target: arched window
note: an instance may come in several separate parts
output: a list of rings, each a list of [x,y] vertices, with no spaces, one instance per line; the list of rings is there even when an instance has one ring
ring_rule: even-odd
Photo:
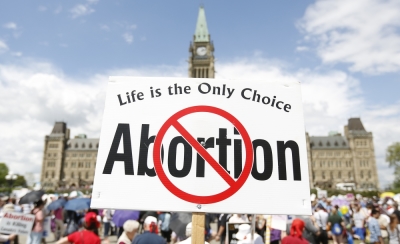
[[[330,179],[333,179],[333,172],[330,172]]]
[[[341,176],[341,171],[339,171],[338,173],[338,177],[340,180]]]
[[[326,145],[329,146],[330,146],[330,142],[328,141]]]
[[[81,172],[78,172],[78,177],[80,180],[81,176]]]
[[[87,171],[85,174],[85,178],[88,179],[89,177],[89,173]]]
[[[53,179],[55,177],[55,173],[56,172],[52,171],[51,176]]]
[[[100,147],[99,146],[98,142],[96,145],[96,148]]]
[[[364,174],[362,170],[360,173],[360,177],[363,179],[364,178]]]
[[[90,142],[89,147],[90,148],[92,148],[92,144]]]
[[[343,141],[342,146],[346,146],[346,142]]]
[[[83,142],[82,144],[82,148],[85,148],[85,144]]]
[[[322,179],[325,179],[325,172],[322,172]]]
[[[319,146],[323,146],[322,142],[320,140],[319,145]]]
[[[74,175],[75,176],[73,171],[71,174],[71,178],[74,179]]]
[[[75,148],[78,148],[78,143],[76,143],[75,146]]]
[[[348,173],[348,178],[351,179],[352,178],[352,174],[350,170]]]
[[[334,144],[336,146],[338,146],[338,142],[336,140]]]

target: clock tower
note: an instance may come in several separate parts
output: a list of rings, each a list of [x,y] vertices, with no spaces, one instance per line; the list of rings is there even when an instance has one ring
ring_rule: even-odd
[[[210,39],[210,35],[208,31],[205,13],[203,5],[199,10],[195,33],[193,37],[193,42],[190,43],[189,52],[190,53],[188,74],[190,78],[214,78],[215,71],[214,62],[214,47],[212,42]]]

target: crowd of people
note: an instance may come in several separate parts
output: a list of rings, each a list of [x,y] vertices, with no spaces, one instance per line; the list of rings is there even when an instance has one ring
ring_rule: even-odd
[[[315,199],[312,203],[312,216],[283,216],[287,224],[283,229],[274,228],[270,216],[262,215],[232,214],[206,214],[205,233],[205,243],[215,241],[222,244],[232,242],[242,244],[251,243],[260,244],[268,241],[273,244],[300,243],[317,243],[326,244],[330,242],[339,244],[346,243],[352,244],[356,239],[358,243],[400,244],[400,212],[397,200],[390,197],[380,198],[364,198],[360,196],[349,199],[342,196],[336,197]],[[38,244],[45,243],[44,229],[44,221],[46,217],[51,217],[51,230],[57,244],[73,243],[78,244],[90,244],[109,243],[109,235],[115,235],[118,240],[117,244],[139,244],[152,243],[156,244],[177,243],[191,243],[192,223],[185,223],[183,234],[173,230],[171,219],[175,213],[150,211],[138,213],[136,217],[128,218],[118,227],[114,222],[116,210],[107,209],[101,210],[87,208],[78,211],[67,210],[62,206],[55,209],[49,209],[49,203],[61,198],[67,202],[79,196],[71,194],[60,196],[52,196],[27,204],[18,204],[18,199],[6,196],[0,198],[0,217],[9,212],[17,212],[34,215],[35,219],[31,233],[27,239],[27,244]],[[17,235],[0,234],[0,243],[8,243],[19,244],[19,239]],[[236,230],[226,230],[229,223],[237,226]],[[212,230],[211,225],[215,221],[218,225],[217,230]]]

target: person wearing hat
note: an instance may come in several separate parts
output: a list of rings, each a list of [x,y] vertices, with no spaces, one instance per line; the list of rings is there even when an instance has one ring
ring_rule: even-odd
[[[124,230],[120,237],[118,239],[117,243],[120,244],[131,244],[139,228],[139,222],[138,222],[135,220],[128,220],[123,224],[123,228]]]
[[[97,234],[95,234],[97,230],[100,226],[100,222],[97,219],[97,215],[93,212],[88,212],[85,216],[83,225],[85,230],[77,231],[67,236],[60,239],[56,244],[66,244],[70,243],[79,244],[100,244],[101,240]]]
[[[192,231],[192,222],[191,222],[189,223],[188,223],[186,227],[186,231],[185,233],[188,238],[184,240],[179,242],[181,244],[191,244],[192,242],[192,237],[191,239]],[[207,242],[205,242],[205,244],[210,244]]]
[[[157,222],[157,218],[156,218],[152,216],[147,216],[144,222],[144,233],[141,234],[134,238],[132,244],[147,244],[149,243],[154,244],[166,244],[166,240],[160,236],[158,234]]]
[[[241,244],[263,244],[263,240],[261,236],[255,232],[252,239],[251,226],[248,224],[242,224],[238,227],[238,231],[235,236],[239,241],[236,243]]]
[[[294,219],[291,226],[290,231],[290,235],[287,236],[282,239],[282,244],[307,244],[309,243],[302,235],[305,225],[305,223],[300,219]]]

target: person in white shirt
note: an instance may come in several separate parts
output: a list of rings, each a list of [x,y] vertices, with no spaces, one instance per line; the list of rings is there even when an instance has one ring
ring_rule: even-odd
[[[179,244],[191,244],[192,242],[191,236],[192,234],[192,223],[191,221],[188,225],[187,223],[186,229],[186,233],[185,233],[188,238],[184,240],[179,242]],[[207,242],[205,242],[205,244],[210,244]]]
[[[262,244],[264,243],[262,238],[259,234],[255,233],[254,233],[253,237],[253,241],[251,235],[252,235],[251,230],[251,226],[248,224],[241,224],[238,229],[238,231],[235,236],[239,241],[236,243],[241,244]]]
[[[314,216],[316,222],[320,229],[320,234],[317,239],[317,243],[328,244],[328,237],[326,228],[328,220],[329,214],[325,211],[324,207],[320,204],[318,204],[316,208],[316,210],[313,216]]]
[[[124,223],[123,227],[124,231],[119,238],[117,242],[119,244],[131,244],[139,228],[139,224],[137,221],[133,220],[128,220]]]

